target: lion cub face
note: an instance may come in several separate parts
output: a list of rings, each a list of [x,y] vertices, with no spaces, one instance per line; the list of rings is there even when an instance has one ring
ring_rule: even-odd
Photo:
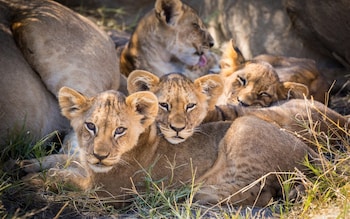
[[[214,45],[214,40],[208,31],[205,25],[195,10],[178,0],[156,0],[154,9],[145,15],[138,24],[127,46],[124,48],[120,57],[120,72],[127,77],[133,70],[140,69],[148,70],[159,76],[172,72],[181,72],[195,79],[199,74],[203,75],[202,72],[217,71],[217,61],[215,55],[208,50]],[[194,73],[191,69],[199,69]]]
[[[253,106],[266,107],[277,101],[293,98],[302,98],[308,95],[308,87],[303,84],[292,82],[281,82],[277,73],[272,65],[267,62],[260,60],[256,60],[246,61],[238,48],[234,47],[233,42],[231,41],[224,53],[220,62],[221,68],[220,76],[224,82],[224,91],[218,100],[217,105],[231,104],[245,106]]]
[[[151,92],[138,92],[126,98],[123,94],[115,91],[105,91],[92,98],[87,97],[76,91],[67,87],[62,87],[59,92],[59,102],[63,115],[69,119],[73,128],[77,135],[80,149],[81,159],[95,172],[107,172],[112,169],[114,165],[121,162],[120,157],[125,153],[131,150],[137,143],[139,136],[154,120],[158,110],[157,98]]]
[[[195,66],[204,67],[208,61],[208,57],[204,55],[204,52],[214,45],[214,41],[207,29],[198,15],[196,11],[184,4],[181,4],[182,11],[176,11],[180,15],[177,17],[174,16],[173,24],[169,23],[173,33],[169,36],[170,40],[168,47],[174,57],[178,59],[183,63],[189,66]],[[166,8],[158,9],[159,10],[163,10],[165,12]],[[180,1],[174,1],[172,2],[179,2],[175,4],[180,4]],[[157,4],[156,9],[157,11]]]
[[[265,107],[278,100],[277,91],[280,84],[278,77],[272,66],[267,63],[258,63],[250,62],[245,64],[243,68],[230,74],[225,77],[224,86],[224,91],[222,96],[218,99],[218,104],[224,104],[228,103],[236,105],[249,106],[258,106]]]
[[[195,128],[201,123],[207,114],[207,112],[215,107],[215,103],[218,97],[222,92],[222,81],[218,75],[207,75],[197,79],[193,82],[183,75],[178,73],[169,74],[159,78],[153,74],[147,71],[135,70],[128,76],[128,91],[131,93],[142,90],[149,90],[157,96],[159,105],[159,111],[156,120],[158,127],[169,143],[176,144],[181,143],[191,136],[196,130]]]

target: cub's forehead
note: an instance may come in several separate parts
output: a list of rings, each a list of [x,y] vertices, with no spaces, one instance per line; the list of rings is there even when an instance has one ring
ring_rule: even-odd
[[[108,90],[110,91],[106,91],[99,94],[94,98],[94,105],[99,107],[102,108],[125,108],[122,106],[125,106],[125,98],[126,98],[124,94],[120,92],[112,90]]]
[[[99,94],[92,99],[92,105],[90,109],[86,112],[85,117],[86,121],[92,122],[105,129],[114,127],[119,124],[124,123],[129,117],[129,113],[128,108],[125,102],[125,95],[117,91],[106,91]]]
[[[160,82],[159,85],[158,90],[156,93],[158,99],[163,100],[177,99],[181,98],[190,99],[196,98],[196,90],[192,81],[188,78],[182,74],[178,73],[171,73],[160,78]]]
[[[246,77],[257,78],[262,78],[260,77],[268,78],[273,81],[279,80],[278,76],[276,72],[272,66],[269,63],[265,62],[250,62],[252,63],[248,63],[244,68],[240,70],[242,73],[246,74]]]

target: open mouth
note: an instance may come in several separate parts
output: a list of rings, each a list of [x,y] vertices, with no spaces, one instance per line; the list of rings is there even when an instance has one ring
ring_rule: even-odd
[[[182,137],[177,135],[177,136],[172,137],[173,139],[177,139],[184,140],[184,138]]]
[[[197,65],[201,67],[203,67],[207,65],[207,59],[203,53],[202,55],[200,55],[199,61]]]
[[[186,140],[182,137],[178,136],[174,136],[169,139],[167,140],[171,143],[174,144],[178,144],[183,142]]]
[[[207,61],[208,62],[206,57],[203,52],[197,52],[194,54],[199,56],[199,60],[197,64],[196,65],[200,66],[198,67],[203,67],[207,65]]]

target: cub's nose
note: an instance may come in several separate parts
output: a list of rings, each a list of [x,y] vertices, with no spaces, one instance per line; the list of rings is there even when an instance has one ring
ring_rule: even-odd
[[[104,160],[105,159],[109,156],[109,153],[105,155],[98,154],[94,152],[93,155],[100,161]]]
[[[247,107],[251,106],[238,98],[237,99],[238,101],[240,106]]]
[[[210,40],[209,45],[210,48],[214,46],[214,41],[211,41]]]
[[[178,133],[183,130],[184,130],[185,127],[176,127],[172,125],[170,125],[170,128],[177,132]]]

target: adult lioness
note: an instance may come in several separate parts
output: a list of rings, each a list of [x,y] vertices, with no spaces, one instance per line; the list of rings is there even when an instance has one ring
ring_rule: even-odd
[[[223,54],[220,64],[222,69],[220,73],[225,84],[223,94],[218,101],[218,105],[223,105],[228,103],[233,104],[239,104],[245,106],[260,106],[264,107],[269,106],[276,101],[294,98],[302,98],[312,96],[314,99],[324,103],[325,101],[325,95],[328,90],[328,85],[326,81],[318,71],[313,60],[296,58],[267,55],[262,55],[258,56],[252,60],[246,61],[241,53],[231,40]]]
[[[216,203],[226,198],[228,202],[238,205],[251,205],[264,206],[281,191],[280,185],[274,174],[267,177],[263,187],[259,183],[242,192],[241,189],[268,173],[278,171],[292,171],[296,168],[303,170],[302,162],[306,155],[313,152],[300,140],[286,132],[280,130],[275,126],[256,117],[246,116],[236,119],[233,123],[223,122],[210,123],[200,126],[199,131],[186,141],[179,144],[175,147],[157,134],[156,127],[154,120],[157,114],[158,106],[157,96],[150,92],[137,92],[125,98],[122,93],[114,91],[106,91],[90,98],[64,86],[59,93],[59,101],[63,115],[70,119],[73,128],[77,135],[81,152],[80,165],[63,169],[50,169],[47,177],[55,181],[62,181],[82,189],[87,189],[93,186],[102,184],[106,192],[98,195],[118,197],[125,194],[124,188],[131,188],[134,184],[141,192],[145,189],[143,181],[144,173],[140,168],[152,168],[152,177],[156,180],[164,179],[165,184],[172,182],[174,186],[190,182],[194,173],[196,178],[203,176],[199,182],[203,184],[196,198],[202,202]],[[52,163],[58,160],[65,161],[67,155],[52,155],[43,159],[42,167],[50,167]],[[39,162],[27,161],[27,171],[40,169]],[[215,171],[209,171],[215,162]]]
[[[139,22],[129,42],[122,51],[120,58],[120,69],[121,73],[127,76],[135,69],[147,70],[159,76],[167,73],[176,72],[181,72],[193,79],[208,73],[212,68],[216,68],[216,72],[218,69],[215,54],[211,53],[207,50],[214,45],[214,41],[199,16],[192,8],[178,0],[156,0],[154,9],[145,15]],[[213,63],[208,63],[209,58]]]
[[[129,94],[139,91],[151,91],[157,96],[160,110],[159,109],[156,121],[160,130],[160,131],[169,142],[175,144],[185,141],[188,137],[192,136],[198,127],[206,116],[208,112],[214,109],[217,98],[221,95],[223,84],[219,75],[215,74],[211,74],[200,77],[193,82],[188,78],[182,74],[178,73],[173,73],[165,75],[160,78],[150,72],[141,70],[135,70],[129,75],[127,87]]]
[[[25,126],[24,131],[31,134],[37,139],[56,130],[64,130],[69,128],[69,121],[61,115],[56,96],[60,87],[65,85],[90,95],[109,89],[119,89],[119,67],[113,43],[108,36],[90,21],[67,8],[53,1],[39,0],[28,1],[20,0],[0,0],[0,74],[2,78],[0,82],[0,117],[1,121],[0,128],[0,143],[2,144],[8,132],[18,126],[18,128]]]

